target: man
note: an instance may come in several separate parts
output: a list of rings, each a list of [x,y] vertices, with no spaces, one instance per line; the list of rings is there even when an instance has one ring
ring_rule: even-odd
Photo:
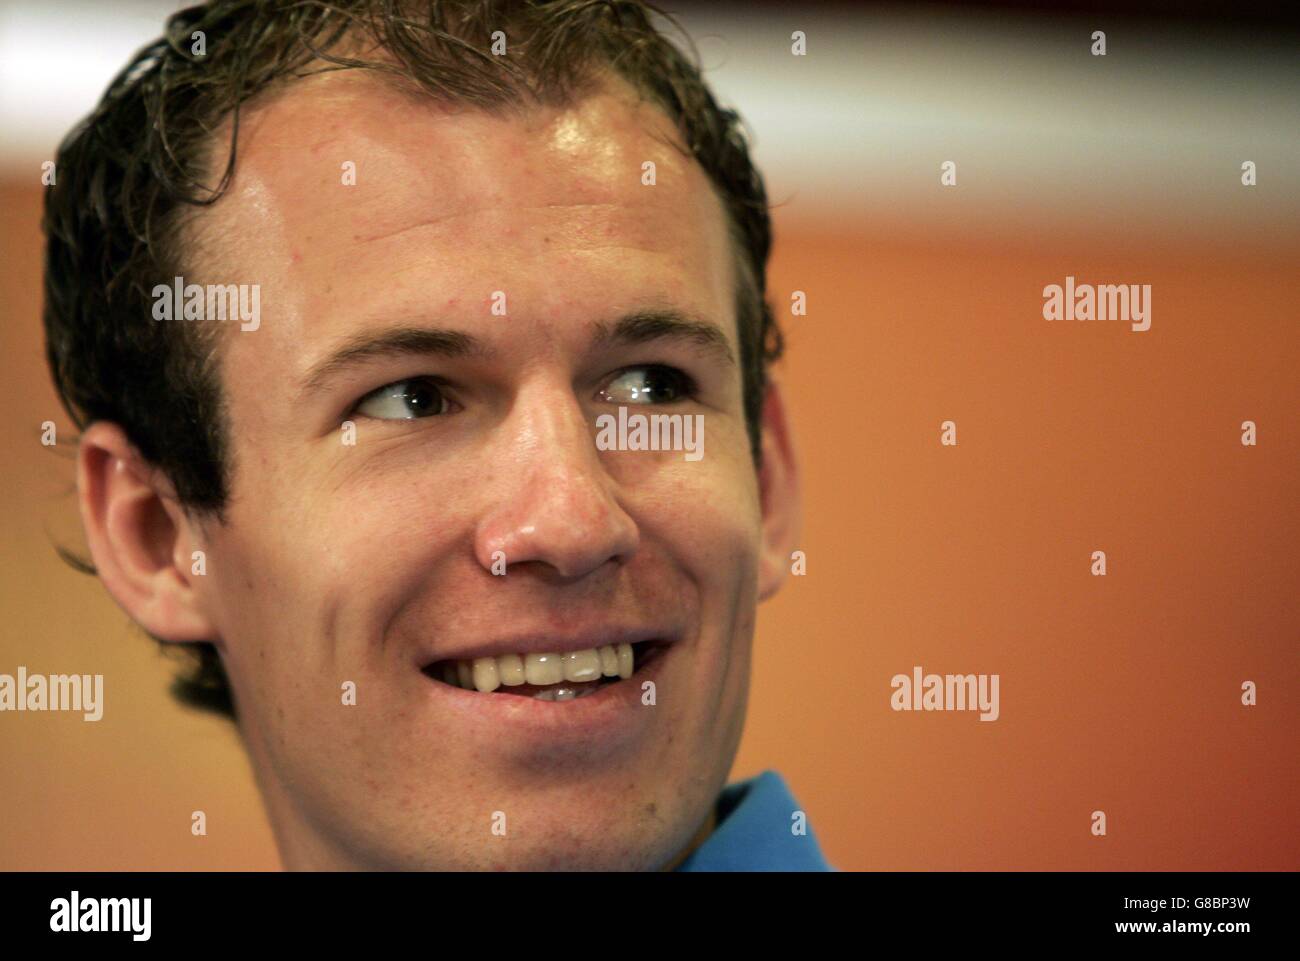
[[[115,600],[155,639],[196,649],[199,666],[180,693],[237,717],[286,867],[293,869],[826,869],[804,815],[775,772],[722,790],[743,730],[756,604],[777,591],[796,545],[799,489],[780,391],[765,375],[781,344],[764,296],[770,232],[763,187],[731,113],[719,110],[695,71],[634,3],[446,3],[434,5],[355,2],[314,5],[219,0],[174,16],[165,39],[142,52],[62,149],[47,211],[47,333],[54,380],[82,432],[77,469],[82,516],[95,568]],[[627,428],[632,415],[654,415],[671,449]]]

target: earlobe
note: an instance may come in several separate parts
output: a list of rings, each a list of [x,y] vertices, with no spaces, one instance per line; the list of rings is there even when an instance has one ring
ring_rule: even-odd
[[[189,558],[195,538],[192,524],[175,499],[170,486],[158,470],[145,463],[118,425],[99,421],[83,431],[77,454],[78,499],[85,533],[96,570],[109,593],[134,621],[157,638],[180,642],[212,640],[214,631],[200,607]]]
[[[762,416],[762,441],[763,461],[760,471],[760,489],[763,523],[763,533],[759,569],[759,600],[765,600],[776,593],[790,569],[792,554],[798,547],[802,518],[801,494],[797,462],[779,384],[772,380],[766,390]]]

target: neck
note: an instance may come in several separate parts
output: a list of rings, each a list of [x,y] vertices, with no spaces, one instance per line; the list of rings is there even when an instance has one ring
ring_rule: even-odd
[[[716,827],[716,816],[715,805],[711,805],[706,819],[691,840],[678,856],[661,870],[670,872],[675,870],[706,840]]]

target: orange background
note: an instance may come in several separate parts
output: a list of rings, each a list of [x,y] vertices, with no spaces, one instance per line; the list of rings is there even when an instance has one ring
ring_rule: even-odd
[[[1067,234],[934,213],[921,224],[885,204],[870,218],[803,217],[779,207],[769,292],[788,329],[789,355],[782,368],[804,471],[806,571],[760,612],[750,716],[733,778],[775,767],[788,779],[832,863],[843,869],[1298,869],[1298,608],[1297,273],[1300,239],[1295,233],[1252,239],[1251,216],[1270,202],[1247,191],[1238,231],[1222,235],[1164,227]],[[81,547],[69,457],[39,445],[40,422],[56,420],[65,449],[71,435],[45,372],[40,325],[40,189],[36,175],[0,186],[0,279],[4,471],[0,478],[0,671],[104,673],[107,710],[98,724],[70,714],[0,714],[0,869],[276,869],[274,843],[232,725],[178,708],[166,693],[171,667],[98,586],[55,558],[55,540]],[[892,712],[890,678],[917,665],[932,673],[1000,673],[1001,719],[986,724],[973,713]],[[1152,284],[1152,330],[1135,334],[1126,322],[1044,322],[1041,289],[1070,275],[1082,282]],[[808,316],[788,317],[793,289],[808,292]],[[940,422],[957,422],[958,447],[939,446]],[[207,812],[208,837],[190,836],[190,811]],[[1258,447],[1240,445],[1241,421],[1258,423]],[[1259,706],[1240,705],[1242,681],[1257,682]],[[1108,576],[1090,575],[1092,550],[1107,552]],[[1092,811],[1107,812],[1108,837],[1090,835]]]

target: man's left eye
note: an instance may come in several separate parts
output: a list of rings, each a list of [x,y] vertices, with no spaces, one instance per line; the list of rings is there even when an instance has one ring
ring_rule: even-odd
[[[694,380],[678,369],[657,365],[625,369],[598,393],[602,400],[618,404],[657,404],[669,403],[695,395]]]
[[[451,404],[443,393],[438,384],[427,378],[413,378],[386,385],[367,395],[356,405],[356,412],[368,417],[384,420],[421,418],[446,414]]]

